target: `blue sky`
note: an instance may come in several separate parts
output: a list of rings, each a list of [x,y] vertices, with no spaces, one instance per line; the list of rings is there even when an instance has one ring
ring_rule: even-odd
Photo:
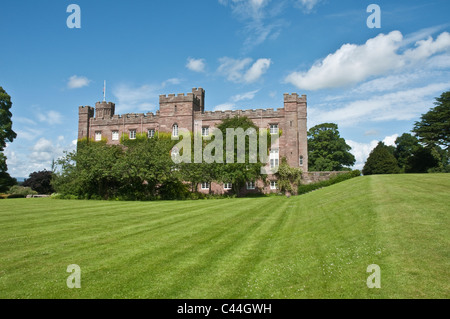
[[[116,113],[157,111],[159,94],[190,92],[193,87],[203,87],[206,91],[206,110],[261,108],[279,108],[283,106],[283,93],[296,93],[308,95],[309,127],[326,122],[337,123],[342,135],[352,147],[357,160],[356,168],[361,168],[368,154],[380,139],[391,145],[396,137],[411,130],[414,122],[433,105],[434,98],[450,88],[450,2],[446,0],[423,1],[407,0],[394,1],[330,0],[199,0],[67,1],[57,0],[37,1],[3,0],[0,6],[1,47],[0,52],[0,84],[12,97],[13,128],[19,135],[5,150],[9,172],[14,177],[26,177],[33,171],[50,168],[52,160],[73,149],[77,135],[78,105],[92,105],[102,99],[103,81],[107,80],[107,100],[116,102]],[[81,29],[67,28],[67,8],[72,2],[81,8]],[[381,7],[381,28],[368,28],[366,21],[370,14],[365,10],[372,3]]]

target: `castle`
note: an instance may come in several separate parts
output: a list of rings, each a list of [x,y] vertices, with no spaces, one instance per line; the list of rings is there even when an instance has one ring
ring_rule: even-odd
[[[284,156],[291,167],[300,167],[303,172],[308,172],[307,123],[307,106],[306,95],[290,94],[284,94],[284,108],[275,109],[237,110],[230,111],[205,111],[205,90],[201,88],[194,88],[191,93],[177,95],[173,94],[159,96],[159,110],[154,113],[134,113],[119,115],[115,115],[115,104],[111,102],[97,102],[95,108],[88,106],[79,106],[78,139],[89,138],[98,141],[105,139],[111,144],[119,144],[121,134],[127,134],[131,139],[136,138],[136,134],[145,133],[150,138],[154,136],[156,132],[169,132],[178,135],[178,129],[183,128],[192,131],[201,129],[202,135],[208,135],[216,125],[220,124],[223,119],[236,116],[245,116],[252,120],[258,128],[267,128],[272,133],[282,130],[279,142],[279,149],[271,149],[270,156],[271,163],[278,165],[280,159]],[[261,181],[249,181],[245,191],[251,192],[259,188],[265,193],[277,191],[277,184],[275,179],[269,176],[270,183],[266,185]],[[220,185],[206,182],[199,186],[199,191],[204,192],[225,193],[232,187],[228,184]]]

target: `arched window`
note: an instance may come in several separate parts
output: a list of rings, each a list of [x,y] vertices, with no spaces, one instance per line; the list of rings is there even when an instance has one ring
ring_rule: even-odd
[[[178,125],[176,124],[173,125],[172,136],[174,137],[178,137]]]
[[[303,166],[303,156],[300,156],[299,161],[299,165],[302,166]]]

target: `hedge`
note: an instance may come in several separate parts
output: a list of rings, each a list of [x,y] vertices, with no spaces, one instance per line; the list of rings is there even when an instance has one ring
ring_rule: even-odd
[[[310,184],[300,185],[299,184],[298,191],[298,195],[304,194],[324,187],[330,186],[337,183],[342,182],[349,179],[360,176],[361,174],[360,170],[355,170],[348,173],[342,174],[340,174],[328,180]]]

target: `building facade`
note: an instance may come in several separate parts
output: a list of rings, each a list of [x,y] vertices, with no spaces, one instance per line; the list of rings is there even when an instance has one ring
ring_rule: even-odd
[[[244,116],[250,118],[258,128],[266,128],[272,132],[282,131],[279,141],[279,148],[271,150],[270,158],[277,164],[282,157],[286,157],[288,164],[293,167],[300,167],[303,172],[308,172],[307,121],[307,102],[306,95],[290,94],[284,94],[284,107],[276,109],[237,110],[223,111],[205,111],[205,91],[201,88],[193,88],[192,93],[180,94],[159,95],[159,110],[154,113],[132,113],[120,115],[115,114],[115,104],[111,102],[97,102],[95,108],[88,106],[79,106],[78,139],[87,138],[99,141],[105,138],[109,144],[120,144],[120,135],[127,134],[132,140],[138,133],[146,133],[150,139],[158,132],[170,132],[177,135],[180,128],[187,129],[192,132],[201,130],[203,135],[207,135],[224,119],[236,116]],[[269,176],[269,183],[265,184],[261,181],[249,181],[246,191],[250,192],[260,190],[267,192],[276,192],[277,188],[276,181]],[[199,191],[204,192],[225,193],[230,189],[229,185],[210,184],[206,182],[199,186]]]

